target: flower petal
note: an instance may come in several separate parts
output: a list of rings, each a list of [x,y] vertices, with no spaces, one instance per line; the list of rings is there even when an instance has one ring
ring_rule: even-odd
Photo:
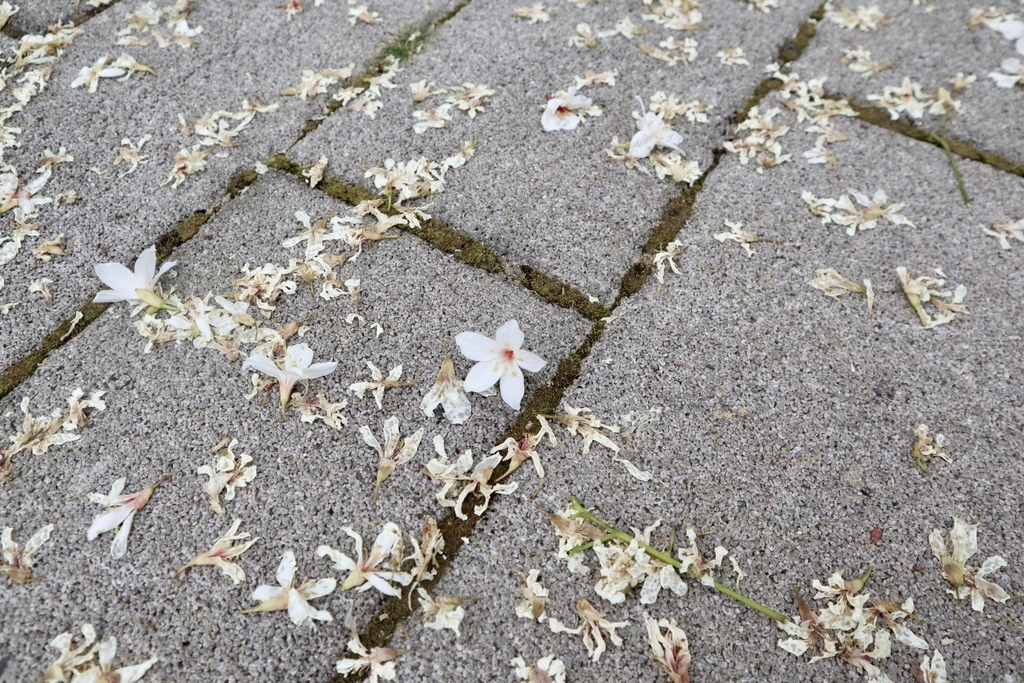
[[[498,354],[497,349],[498,345],[494,340],[474,332],[465,332],[457,335],[455,339],[461,353],[467,358],[474,361],[481,362],[492,360],[496,358]]]
[[[99,535],[115,528],[119,525],[133,512],[133,508],[126,505],[107,512],[95,518],[87,531],[87,540],[93,540]]]
[[[493,360],[485,362],[480,362],[473,366],[467,375],[464,383],[466,391],[470,391],[481,393],[494,385],[502,376],[497,363],[494,363]]]
[[[512,319],[507,322],[497,329],[495,336],[495,340],[499,346],[506,344],[510,347],[517,350],[521,348],[526,335],[521,330],[516,320]]]
[[[114,559],[118,559],[122,558],[126,555],[128,536],[131,530],[132,524],[136,510],[133,508],[129,508],[129,513],[114,538],[111,545],[111,555]]]
[[[285,552],[276,572],[276,579],[281,587],[290,587],[293,581],[296,568],[296,559],[293,552],[290,550]]]
[[[540,371],[547,363],[544,359],[531,352],[519,349],[516,353],[516,363],[524,370],[534,373]]]
[[[248,369],[254,369],[262,373],[276,378],[280,381],[283,381],[284,373],[272,360],[260,352],[254,351],[246,360],[243,364],[243,370]]]
[[[515,410],[519,410],[524,393],[524,380],[522,372],[517,369],[506,373],[501,377],[500,384],[500,390],[502,398],[509,406]]]
[[[286,371],[293,369],[304,371],[309,368],[313,358],[313,351],[306,343],[298,344],[287,348],[284,365]]]
[[[326,362],[311,365],[302,372],[302,379],[313,379],[325,376],[334,372],[337,366],[337,362]]]
[[[97,276],[104,284],[124,297],[122,300],[135,299],[134,293],[138,286],[138,282],[135,276],[130,270],[120,263],[105,263],[96,265],[94,269]]]
[[[156,272],[156,253],[155,246],[151,246],[140,254],[136,261],[134,268],[136,281],[146,283],[144,288],[148,288],[153,280]]]

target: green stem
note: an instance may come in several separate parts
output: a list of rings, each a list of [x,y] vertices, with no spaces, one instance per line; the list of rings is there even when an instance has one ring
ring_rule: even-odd
[[[595,541],[591,541],[577,546],[568,552],[569,557],[580,552],[583,552],[593,547],[595,543],[599,541],[603,543],[614,539],[616,536],[609,534]]]
[[[937,136],[937,140],[943,149],[952,168],[960,192],[965,205],[969,204],[970,200],[955,158],[947,140],[946,131],[948,123],[948,116],[943,121],[941,131],[939,136]]]
[[[682,570],[682,564],[669,554],[656,548],[597,517],[583,506],[576,497],[572,495],[570,503],[577,515],[593,523],[609,533],[600,540],[618,539],[628,543],[635,541],[650,556],[672,566],[677,569]],[[712,584],[715,590],[740,602],[745,605],[754,609],[780,623],[785,623],[789,621],[788,617],[716,581]],[[687,573],[693,578],[700,579],[691,566]],[[579,548],[569,552],[574,554]]]

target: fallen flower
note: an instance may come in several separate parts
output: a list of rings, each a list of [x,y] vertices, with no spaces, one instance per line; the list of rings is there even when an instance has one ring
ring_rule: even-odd
[[[369,670],[368,683],[377,683],[381,680],[393,681],[396,677],[395,660],[400,655],[397,650],[390,648],[375,647],[368,651],[352,628],[352,637],[347,644],[349,652],[355,654],[358,658],[344,658],[336,662],[336,670],[341,675],[347,677],[367,669]]]
[[[662,668],[668,675],[672,683],[689,683],[690,679],[688,671],[691,661],[687,637],[683,629],[678,627],[675,620],[657,620],[649,616],[647,612],[643,612],[643,617],[647,631],[651,651],[649,655],[652,659],[660,664]],[[660,632],[662,628],[667,629],[665,633]]]
[[[356,589],[361,592],[374,588],[386,595],[399,596],[401,591],[390,582],[406,586],[413,580],[409,573],[392,570],[382,570],[377,567],[385,560],[391,558],[394,565],[401,563],[402,532],[396,524],[388,521],[370,549],[369,555],[364,556],[362,537],[350,527],[342,527],[341,531],[356,541],[357,560],[353,560],[346,555],[326,545],[319,546],[316,552],[319,557],[328,556],[334,563],[335,569],[349,573],[342,585],[342,591]]]
[[[914,670],[915,679],[920,683],[948,683],[946,664],[943,657],[940,652],[936,649],[930,659],[927,655],[922,655],[922,661]]]
[[[285,410],[296,382],[322,377],[332,373],[337,367],[337,362],[331,362],[312,364],[313,352],[306,343],[287,347],[282,368],[258,349],[251,354],[243,364],[243,370],[251,368],[276,379],[279,383],[282,416],[286,418]]]
[[[249,538],[251,534],[247,532],[237,533],[242,520],[237,518],[227,532],[217,539],[211,549],[195,557],[175,572],[172,578],[175,578],[191,567],[200,565],[217,566],[237,585],[245,580],[245,573],[238,565],[233,563],[233,559],[239,556],[256,542],[258,538],[233,546],[233,542]]]
[[[430,460],[424,467],[425,472],[436,482],[444,484],[436,496],[437,501],[444,507],[453,507],[457,518],[465,520],[469,518],[463,510],[464,501],[473,493],[483,498],[483,502],[474,507],[474,514],[481,515],[488,507],[493,494],[509,495],[518,489],[518,481],[508,484],[490,483],[494,468],[502,461],[502,456],[496,453],[482,459],[474,469],[472,451],[468,449],[462,453],[454,463],[449,461],[445,450],[442,435],[437,435],[434,440],[435,450],[440,457]],[[462,487],[461,492],[456,500],[451,500],[446,497],[454,487]]]
[[[684,140],[680,134],[672,130],[670,125],[666,123],[661,114],[651,111],[646,113],[638,123],[638,130],[630,140],[628,156],[637,159],[646,158],[656,146],[667,147],[682,153],[678,146]]]
[[[538,569],[532,569],[527,576],[523,576],[524,585],[518,588],[516,592],[523,596],[523,601],[517,604],[515,608],[516,615],[521,618],[527,619],[537,622],[543,622],[547,617],[545,609],[549,594],[549,590],[544,586]]]
[[[293,586],[296,568],[296,561],[293,551],[285,551],[275,576],[280,586],[261,585],[254,591],[252,599],[261,602],[256,607],[241,611],[242,614],[287,610],[293,623],[299,626],[306,625],[316,627],[313,620],[332,621],[333,617],[329,612],[312,608],[307,601],[328,595],[335,590],[336,581],[333,577],[316,580],[308,579],[297,588]]]
[[[987,235],[994,237],[998,240],[1001,249],[1008,251],[1011,247],[1009,240],[1013,239],[1018,241],[1024,243],[1024,218],[1014,222],[1000,223],[992,223],[992,230],[982,226],[982,230]]]
[[[942,530],[934,530],[929,537],[929,543],[933,553],[940,562],[944,574],[951,586],[946,590],[959,600],[964,591],[971,597],[972,608],[976,611],[983,611],[985,597],[1000,603],[1010,600],[1009,594],[999,586],[983,578],[1007,565],[1006,561],[999,556],[990,557],[977,569],[967,566],[967,561],[978,552],[977,535],[978,525],[970,525],[955,517],[950,535],[951,553],[947,550]]]
[[[35,455],[43,455],[52,446],[59,446],[79,439],[81,435],[74,433],[86,424],[86,409],[105,410],[107,404],[101,399],[106,392],[100,391],[95,392],[86,400],[81,400],[84,393],[82,389],[76,388],[68,399],[68,407],[66,412],[56,407],[48,416],[36,417],[29,410],[29,397],[25,396],[19,406],[24,415],[19,431],[9,438],[11,445],[0,450],[0,477],[5,477],[10,473],[14,456],[24,451],[28,451]]]
[[[397,417],[393,416],[386,419],[383,426],[384,446],[380,444],[368,426],[364,425],[360,427],[359,432],[366,444],[376,450],[380,458],[378,466],[374,496],[376,501],[380,486],[395,470],[400,465],[408,462],[415,456],[426,429],[422,428],[402,441],[399,437],[399,421]]]
[[[398,381],[402,374],[403,368],[401,364],[392,369],[386,379],[378,368],[371,362],[367,360],[367,365],[371,371],[373,382],[362,381],[351,384],[348,389],[356,394],[358,398],[363,398],[366,391],[371,391],[377,404],[378,409],[383,410],[382,403],[385,391],[388,389],[412,386],[412,384]]]
[[[582,621],[576,629],[570,629],[557,619],[549,618],[549,627],[553,633],[561,632],[578,635],[582,634],[584,644],[591,656],[592,661],[597,662],[606,648],[605,633],[614,645],[622,647],[622,638],[616,633],[616,629],[626,626],[630,622],[610,622],[604,618],[605,614],[596,610],[588,600],[582,598],[577,601],[576,610]]]
[[[443,554],[445,541],[438,527],[436,519],[429,517],[422,528],[420,541],[410,534],[410,541],[413,546],[413,553],[402,560],[402,564],[411,561],[414,565],[410,574],[412,578],[412,585],[416,585],[424,581],[431,579],[436,575],[439,561],[438,556]]]
[[[229,501],[235,499],[235,488],[243,488],[255,478],[257,471],[255,465],[250,465],[252,458],[249,454],[243,453],[236,459],[233,449],[237,444],[237,440],[231,439],[218,456],[214,459],[213,465],[205,465],[198,468],[197,472],[210,478],[202,487],[209,497],[211,508],[218,514],[223,516],[226,512],[220,502],[220,494],[224,491],[224,500]],[[219,445],[212,450],[219,451]]]
[[[541,124],[544,131],[549,132],[563,130],[573,130],[583,121],[585,116],[597,116],[601,114],[601,107],[594,106],[591,98],[576,93],[578,89],[574,86],[565,91],[560,91],[548,99],[544,112],[541,118]]]
[[[457,637],[461,637],[460,626],[465,614],[465,610],[461,605],[463,598],[448,596],[439,596],[436,601],[430,597],[426,590],[418,587],[419,604],[424,610],[423,620],[425,627],[436,630],[449,629],[453,631]]]
[[[957,314],[969,312],[963,302],[967,292],[966,286],[962,284],[958,285],[953,292],[938,289],[945,285],[945,276],[940,269],[935,272],[940,275],[940,279],[923,276],[911,280],[906,268],[902,266],[897,268],[897,273],[908,301],[917,314],[923,328],[930,329],[951,322]],[[931,302],[939,311],[933,318],[925,309],[923,303]],[[944,302],[940,297],[950,299]]]
[[[749,257],[753,255],[750,243],[759,241],[758,235],[742,230],[743,224],[726,220],[724,223],[731,230],[728,232],[723,232],[714,235],[714,239],[720,242],[724,243],[728,241],[739,243]]]
[[[816,269],[813,279],[808,284],[828,296],[837,299],[848,292],[866,294],[869,317],[872,313],[874,294],[870,280],[865,278],[862,285],[855,282],[838,273],[834,268]]]
[[[534,665],[528,666],[522,657],[514,657],[509,663],[516,668],[514,672],[519,679],[528,683],[565,683],[565,664],[553,655],[549,655],[538,660]]]
[[[159,309],[167,307],[165,301],[155,290],[157,282],[161,276],[177,264],[173,261],[165,262],[158,271],[156,267],[156,250],[154,246],[143,251],[136,261],[133,272],[128,270],[124,265],[117,263],[103,263],[95,266],[96,276],[110,289],[100,291],[92,301],[96,303],[108,303],[124,301],[134,304],[144,304]]]
[[[5,574],[18,584],[24,584],[31,579],[33,562],[32,554],[48,540],[54,528],[54,524],[48,524],[37,530],[28,540],[21,549],[12,539],[13,528],[5,527],[0,534],[0,573]]]
[[[165,476],[151,486],[133,494],[121,495],[127,480],[123,477],[115,481],[107,495],[91,493],[87,496],[91,502],[113,508],[94,519],[87,532],[87,540],[93,540],[100,534],[114,529],[120,525],[120,529],[111,543],[111,556],[117,560],[125,556],[127,549],[127,541],[135,514],[148,503],[155,489],[169,478]]]
[[[471,405],[465,390],[465,385],[456,375],[453,363],[447,356],[442,363],[434,385],[423,399],[420,406],[425,416],[432,417],[438,405],[443,406],[445,417],[453,424],[464,424],[470,417],[472,412]]]
[[[521,371],[538,372],[548,363],[535,354],[521,348],[525,337],[516,320],[511,320],[499,327],[493,340],[475,332],[464,332],[456,336],[456,342],[464,356],[477,362],[466,376],[465,385],[467,391],[482,393],[500,381],[500,392],[505,403],[515,410],[519,410],[522,398],[525,392],[524,379]]]
[[[945,437],[941,432],[933,437],[929,435],[928,427],[924,424],[919,424],[915,430],[916,439],[912,448],[912,457],[917,465],[925,474],[929,473],[926,464],[937,457],[951,463],[952,461],[944,451]]]

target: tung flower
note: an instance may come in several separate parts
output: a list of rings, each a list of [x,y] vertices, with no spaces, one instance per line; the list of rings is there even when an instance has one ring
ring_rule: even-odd
[[[688,671],[691,660],[687,637],[683,629],[679,628],[674,620],[656,620],[644,612],[643,617],[646,625],[651,651],[648,655],[660,664],[673,683],[689,683],[690,679]],[[666,633],[662,634],[661,628],[667,628]]]
[[[478,363],[467,374],[465,385],[467,391],[482,393],[500,381],[500,390],[503,400],[515,410],[519,410],[522,398],[525,392],[524,379],[521,371],[538,372],[546,365],[545,361],[534,353],[521,349],[525,336],[514,319],[498,328],[494,340],[474,332],[464,332],[456,336],[456,342],[464,356]]]
[[[210,550],[195,557],[175,572],[175,578],[190,567],[202,565],[217,566],[236,584],[243,582],[245,578],[245,573],[238,565],[233,563],[233,559],[239,556],[260,539],[255,538],[233,547],[232,542],[249,538],[250,534],[247,532],[237,533],[242,519],[236,519],[228,531],[217,540]]]
[[[156,251],[154,246],[142,252],[135,264],[134,272],[128,270],[124,265],[117,263],[103,263],[95,266],[96,276],[111,289],[98,292],[93,301],[100,303],[127,301],[134,304],[144,303],[155,308],[163,308],[167,305],[154,290],[159,277],[177,264],[173,261],[165,262],[158,271],[156,267]]]
[[[631,139],[628,152],[629,156],[637,159],[647,157],[656,146],[667,147],[681,152],[678,146],[682,141],[682,135],[672,130],[671,126],[667,124],[659,113],[647,112],[638,124],[638,130]]]
[[[328,556],[335,564],[335,568],[349,573],[342,585],[342,591],[354,589],[362,591],[374,588],[385,595],[399,596],[401,591],[391,584],[392,581],[402,585],[408,585],[413,579],[409,573],[390,570],[384,570],[377,568],[383,561],[394,555],[397,549],[400,558],[401,531],[396,524],[390,522],[385,524],[383,529],[375,541],[368,555],[364,557],[362,537],[349,527],[342,527],[341,531],[356,541],[357,560],[353,560],[346,555],[326,545],[322,545],[317,548],[317,555],[321,557]]]
[[[275,576],[280,586],[261,585],[253,593],[253,599],[261,602],[256,607],[242,611],[243,614],[287,610],[292,621],[297,625],[308,625],[314,628],[313,620],[332,621],[333,617],[328,611],[314,609],[308,604],[309,600],[325,596],[333,592],[336,587],[336,579],[328,578],[316,580],[308,579],[297,588],[293,587],[296,568],[296,558],[291,550],[285,552]]]
[[[29,539],[22,548],[12,540],[12,527],[5,527],[0,534],[0,573],[7,575],[18,584],[25,584],[31,577],[33,561],[31,555],[48,540],[54,528],[54,524],[47,524],[36,531]]]
[[[251,368],[278,380],[280,388],[280,399],[282,415],[286,416],[285,410],[296,382],[300,380],[307,380],[322,377],[334,372],[337,366],[337,362],[331,362],[312,364],[313,352],[306,343],[288,346],[284,359],[283,368],[279,367],[275,362],[258,350],[252,353],[243,364],[243,370]]]
[[[111,554],[116,560],[125,556],[127,548],[127,539],[130,532],[135,513],[142,509],[149,501],[156,487],[166,481],[167,477],[160,479],[157,483],[134,494],[120,495],[127,480],[122,477],[114,482],[108,495],[90,493],[88,497],[91,502],[113,508],[107,512],[96,517],[88,529],[87,536],[88,540],[93,540],[100,534],[112,530],[120,525],[120,529],[113,540],[111,547]]]
[[[456,375],[452,361],[446,357],[442,363],[434,385],[423,399],[420,406],[424,414],[428,417],[432,417],[438,405],[443,406],[445,417],[453,424],[463,424],[468,420],[472,412],[471,405],[465,390],[465,385]]]
[[[985,597],[998,602],[1006,602],[1011,597],[1001,587],[986,580],[985,576],[998,570],[1008,563],[998,555],[987,559],[978,570],[968,566],[966,562],[978,551],[977,534],[978,525],[970,525],[954,516],[952,529],[950,533],[951,553],[947,550],[942,530],[934,530],[929,537],[930,547],[942,566],[942,570],[952,588],[946,589],[958,599],[966,592],[971,596],[972,608],[976,611],[983,611]]]

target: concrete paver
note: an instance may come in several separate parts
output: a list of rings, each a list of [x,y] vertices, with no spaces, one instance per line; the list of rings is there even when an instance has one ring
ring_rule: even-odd
[[[1006,58],[1019,57],[1012,43],[985,25],[970,27],[971,3],[923,3],[915,5],[897,0],[882,0],[874,3],[889,19],[873,31],[851,30],[827,20],[818,23],[819,34],[792,68],[804,78],[827,78],[826,89],[854,97],[859,104],[869,105],[868,95],[881,95],[887,87],[900,87],[906,77],[920,84],[924,95],[931,95],[939,88],[945,88],[963,107],[951,117],[948,124],[948,136],[972,143],[984,151],[1003,156],[1018,165],[1024,164],[1024,124],[1015,114],[1024,102],[1024,91],[1019,87],[1008,89],[998,87],[987,75],[998,70]],[[846,51],[859,46],[870,51],[870,60],[893,65],[867,78],[842,64]],[[920,123],[935,134],[941,132],[942,117],[926,113]],[[976,81],[961,92],[954,92],[952,82],[958,73],[976,77]],[[988,3],[983,7],[1019,11],[1019,6],[1008,3]],[[854,8],[858,3],[835,2],[836,10],[843,6]]]
[[[379,24],[350,25],[347,4],[333,3],[308,8],[288,22],[278,2],[257,2],[244,13],[219,3],[197,3],[188,16],[189,27],[204,29],[195,38],[197,48],[157,47],[150,33],[142,35],[152,43],[147,47],[123,47],[114,45],[127,17],[145,3],[121,2],[90,21],[56,66],[48,89],[10,122],[21,126],[20,146],[6,157],[26,175],[48,149],[66,148],[76,161],[58,166],[45,190],[48,197],[71,189],[81,197],[74,205],[42,206],[39,221],[46,225],[38,238],[29,238],[17,259],[5,267],[3,301],[24,300],[6,316],[0,336],[0,365],[6,366],[33,348],[60,321],[69,318],[90,294],[93,263],[110,260],[126,261],[195,212],[206,210],[223,199],[230,177],[287,146],[301,131],[305,121],[321,112],[321,104],[278,95],[283,89],[298,85],[304,69],[342,68],[354,63],[358,68],[401,23],[420,19],[426,10],[421,2],[394,3],[382,11]],[[279,104],[279,110],[259,115],[236,137],[237,148],[215,147],[204,172],[188,176],[178,188],[163,187],[175,162],[175,152],[196,144],[197,136],[184,137],[177,116],[183,114],[190,127],[196,119],[219,110],[240,111],[242,100]],[[123,52],[155,70],[157,75],[135,74],[126,83],[104,78],[95,93],[69,88],[79,71],[105,55],[116,57]],[[113,165],[123,137],[137,143],[144,134],[153,137],[141,150],[147,157],[134,173],[121,177],[128,165]],[[32,257],[32,247],[63,232],[68,256],[45,263]],[[27,295],[29,282],[50,277],[54,301],[46,305],[37,295]]]
[[[680,188],[612,162],[604,152],[615,135],[626,145],[637,129],[630,112],[639,110],[637,96],[648,102],[657,91],[676,94],[682,102],[698,101],[711,107],[708,123],[677,123],[685,156],[706,168],[728,122],[763,77],[762,66],[777,59],[780,48],[817,4],[791,1],[769,14],[748,11],[742,2],[727,2],[704,9],[703,30],[671,32],[643,19],[641,5],[617,3],[554,7],[547,23],[530,24],[512,16],[512,6],[472,3],[460,11],[395,80],[397,88],[383,92],[384,107],[373,120],[360,113],[339,111],[294,148],[293,156],[307,166],[324,154],[331,161],[327,172],[349,182],[364,183],[363,170],[379,165],[387,158],[444,157],[468,139],[479,138],[478,154],[453,182],[451,194],[435,200],[436,217],[488,245],[507,258],[541,270],[609,304],[651,227]],[[444,94],[414,105],[408,85],[426,78],[444,88],[468,82],[487,85],[496,93],[473,120],[455,111],[449,128],[414,133],[414,110],[432,110],[444,102]],[[583,90],[604,112],[570,132],[544,133],[539,122],[547,97],[572,85],[586,70],[619,72],[615,86],[595,86]],[[697,40],[697,60],[670,66],[643,53],[634,42],[654,46],[667,38]],[[629,40],[619,36],[600,39],[594,49],[569,46],[578,23],[588,23],[594,32],[609,30],[625,17],[647,32]],[[741,46],[750,66],[720,65],[717,52]]]
[[[964,208],[940,150],[848,119],[838,125],[852,139],[837,168],[790,163],[758,175],[726,156],[704,189],[681,236],[680,276],[668,271],[662,286],[653,277],[638,295],[623,302],[564,400],[591,408],[604,422],[628,427],[622,416],[662,408],[660,418],[629,435],[610,435],[637,466],[655,475],[648,485],[634,479],[598,444],[583,456],[579,439],[557,429],[560,445],[541,449],[547,476],[537,491],[531,471],[517,496],[499,500],[433,594],[470,596],[461,639],[414,625],[393,646],[411,653],[399,667],[400,680],[490,680],[511,678],[510,658],[559,655],[573,680],[667,680],[648,656],[638,592],[613,606],[595,594],[596,569],[588,578],[572,574],[556,556],[557,538],[541,510],[564,510],[572,494],[621,529],[665,522],[653,535],[659,547],[685,545],[685,526],[695,526],[705,555],[720,544],[733,553],[748,576],[739,585],[744,594],[794,616],[791,584],[810,599],[812,581],[840,571],[849,579],[875,568],[867,589],[876,599],[914,600],[921,620],[910,627],[945,655],[952,680],[1019,680],[1020,605],[991,603],[979,614],[945,594],[943,575],[928,546],[928,534],[957,516],[980,525],[977,563],[997,553],[1010,563],[994,580],[1014,595],[1024,581],[1018,551],[1024,542],[1019,504],[1022,389],[1006,361],[1021,352],[1021,302],[1008,294],[1022,285],[1017,252],[1003,252],[976,227],[1004,211],[1022,211],[1020,180],[967,161],[961,166],[976,201]],[[649,613],[678,621],[690,638],[693,681],[845,680],[851,667],[837,660],[809,664],[775,647],[782,634],[769,619],[694,583],[685,598],[663,593]],[[539,568],[551,593],[547,614],[575,626],[575,600],[585,596],[612,621],[631,621],[620,633],[625,641],[593,664],[579,639],[515,617],[521,574]],[[919,227],[885,226],[850,237],[835,226],[823,227],[799,200],[802,188],[833,197],[847,187],[871,192],[882,186]],[[950,279],[968,284],[970,314],[936,330],[921,329],[894,276],[901,263],[917,274],[946,263]],[[860,296],[834,301],[806,285],[819,267],[836,267],[844,276],[872,279],[877,294],[872,318]],[[909,455],[915,428],[921,422],[946,435],[952,463],[934,462],[929,475],[920,474]],[[749,259],[737,245],[714,241],[724,219],[739,221],[761,237]],[[894,642],[895,657],[881,666],[893,680],[909,680],[921,654]],[[727,561],[715,576],[731,588],[735,580]],[[810,146],[815,137],[794,131],[784,139]],[[437,659],[426,654],[442,646],[451,656]],[[875,526],[883,533],[876,545],[870,539]]]
[[[337,360],[336,373],[313,382],[310,389],[338,402],[348,394],[348,426],[340,431],[279,417],[275,391],[269,402],[244,399],[250,388],[247,373],[215,351],[166,344],[145,355],[125,304],[113,309],[50,358],[31,379],[3,401],[5,432],[20,422],[19,401],[27,395],[35,413],[63,404],[73,389],[105,390],[108,409],[94,414],[78,440],[38,456],[17,456],[0,503],[0,520],[15,527],[16,540],[48,522],[57,525],[52,538],[37,555],[37,581],[22,588],[6,581],[3,586],[5,651],[13,656],[1,681],[29,681],[57,657],[43,645],[60,632],[90,621],[118,638],[124,662],[160,657],[154,680],[246,680],[253,676],[319,682],[328,679],[349,635],[343,619],[351,601],[360,624],[368,623],[377,608],[376,593],[335,594],[312,605],[332,612],[336,621],[314,630],[295,628],[284,614],[241,615],[255,586],[269,582],[285,549],[295,550],[300,576],[345,578],[313,552],[323,542],[352,555],[353,544],[339,529],[351,524],[370,545],[387,520],[418,536],[425,518],[444,512],[433,500],[434,486],[419,469],[433,455],[432,438],[441,433],[451,450],[496,443],[516,415],[496,398],[475,397],[471,421],[456,428],[442,418],[424,418],[418,405],[434,380],[445,346],[458,332],[474,329],[489,334],[509,318],[517,318],[527,335],[527,346],[549,361],[547,368],[527,380],[527,395],[551,377],[559,359],[579,344],[590,323],[500,279],[457,263],[411,236],[381,243],[338,269],[340,275],[360,278],[364,292],[357,312],[385,328],[379,339],[369,325],[349,326],[343,318],[355,309],[347,298],[324,303],[303,290],[281,300],[272,324],[303,320],[316,361]],[[300,208],[316,216],[343,212],[346,207],[273,170],[226,208],[177,254],[176,277],[168,279],[181,292],[229,291],[243,263],[287,262],[288,252],[279,243],[296,232],[291,214]],[[104,492],[116,478],[126,475],[130,492],[151,484],[164,475],[171,475],[135,521],[126,558],[118,562],[109,556],[110,534],[86,542],[85,530],[100,508],[86,500],[87,492]],[[205,452],[226,435],[239,439],[237,453],[250,452],[259,471],[221,518],[210,510],[196,469],[213,458]],[[193,569],[179,581],[169,577],[193,555],[206,550],[237,516],[260,541],[239,560],[249,579],[237,588],[217,570]],[[377,501],[372,498],[377,457],[358,435],[359,425],[367,424],[380,439],[383,420],[398,415],[403,438],[422,426],[427,431],[416,457],[385,481]],[[346,393],[348,384],[366,379],[368,359],[386,372],[400,362],[411,388],[388,390],[380,412],[369,395],[362,400]],[[456,356],[457,371],[463,376],[470,363]]]

